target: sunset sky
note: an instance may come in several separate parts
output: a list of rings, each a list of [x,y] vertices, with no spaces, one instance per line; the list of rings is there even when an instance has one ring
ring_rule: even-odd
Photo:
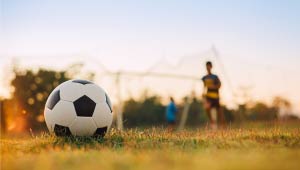
[[[250,87],[250,96],[257,100],[269,100],[272,96],[280,95],[285,97],[293,102],[295,112],[300,112],[300,0],[245,0],[241,1],[235,0],[213,0],[207,1],[189,0],[180,1],[176,0],[138,0],[134,1],[120,0],[105,1],[93,0],[0,0],[1,13],[0,26],[0,81],[0,95],[6,95],[5,81],[7,77],[5,71],[13,58],[18,58],[21,63],[26,66],[44,66],[58,68],[64,68],[67,64],[71,63],[84,56],[88,60],[89,56],[101,60],[104,65],[112,70],[124,69],[129,70],[144,70],[163,57],[173,60],[186,55],[196,54],[208,49],[213,45],[218,49],[227,73],[235,88]],[[198,64],[203,67],[203,62]],[[199,72],[199,77],[203,76]]]

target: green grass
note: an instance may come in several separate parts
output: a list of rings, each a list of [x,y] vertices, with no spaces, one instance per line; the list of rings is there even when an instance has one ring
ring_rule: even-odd
[[[58,138],[47,134],[31,137],[19,139],[5,138],[1,138],[1,169],[72,169],[102,169],[106,170],[113,169],[147,169],[151,170],[170,169],[226,169],[230,170],[235,169],[268,169],[272,170],[277,169],[300,169],[300,124],[286,125],[275,125],[255,124],[246,128],[212,131],[201,129],[170,133],[163,129],[156,128],[141,130],[128,130],[123,133],[113,130],[103,139],[99,138],[82,138],[78,137]]]

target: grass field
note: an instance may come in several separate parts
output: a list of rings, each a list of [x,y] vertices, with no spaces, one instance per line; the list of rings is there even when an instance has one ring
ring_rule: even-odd
[[[226,169],[230,170],[251,169],[268,169],[272,170],[279,169],[300,169],[300,123],[294,123],[293,125],[277,124],[268,125],[262,124],[255,124],[242,128],[230,128],[226,130],[211,131],[205,129],[189,130],[171,133],[163,129],[156,128],[141,130],[128,130],[121,133],[113,129],[104,139],[86,138],[58,138],[47,134],[23,138],[14,138],[2,137],[1,142],[1,169],[41,169],[45,170],[49,169],[101,169],[105,170],[114,169],[143,169],[147,170],[176,169]]]

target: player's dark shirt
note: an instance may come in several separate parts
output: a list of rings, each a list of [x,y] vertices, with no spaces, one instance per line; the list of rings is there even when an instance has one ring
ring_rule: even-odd
[[[214,88],[213,85],[216,85],[221,84],[221,83],[217,75],[211,74],[209,74],[205,76],[202,79],[203,83],[206,88],[205,96],[210,98],[217,99],[219,98],[219,90],[218,88]]]

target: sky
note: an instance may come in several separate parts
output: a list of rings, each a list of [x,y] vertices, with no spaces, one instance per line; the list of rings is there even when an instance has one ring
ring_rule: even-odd
[[[107,67],[113,70],[124,69],[143,70],[164,57],[172,61],[182,56],[199,53],[208,49],[213,45],[218,49],[227,74],[235,89],[249,87],[249,95],[256,100],[268,100],[274,96],[281,95],[292,101],[296,112],[300,112],[300,92],[298,88],[300,84],[300,47],[300,0],[242,0],[211,0],[207,1],[191,0],[153,0],[149,1],[137,0],[113,0],[109,1],[93,0],[0,0],[0,63],[1,71],[6,69],[13,58],[18,58],[21,63],[28,66],[43,66],[64,68],[67,64],[83,57],[93,57],[99,59]],[[0,94],[5,95],[7,91],[5,85],[0,83]],[[3,71],[0,74],[0,80],[5,81],[7,72]]]

